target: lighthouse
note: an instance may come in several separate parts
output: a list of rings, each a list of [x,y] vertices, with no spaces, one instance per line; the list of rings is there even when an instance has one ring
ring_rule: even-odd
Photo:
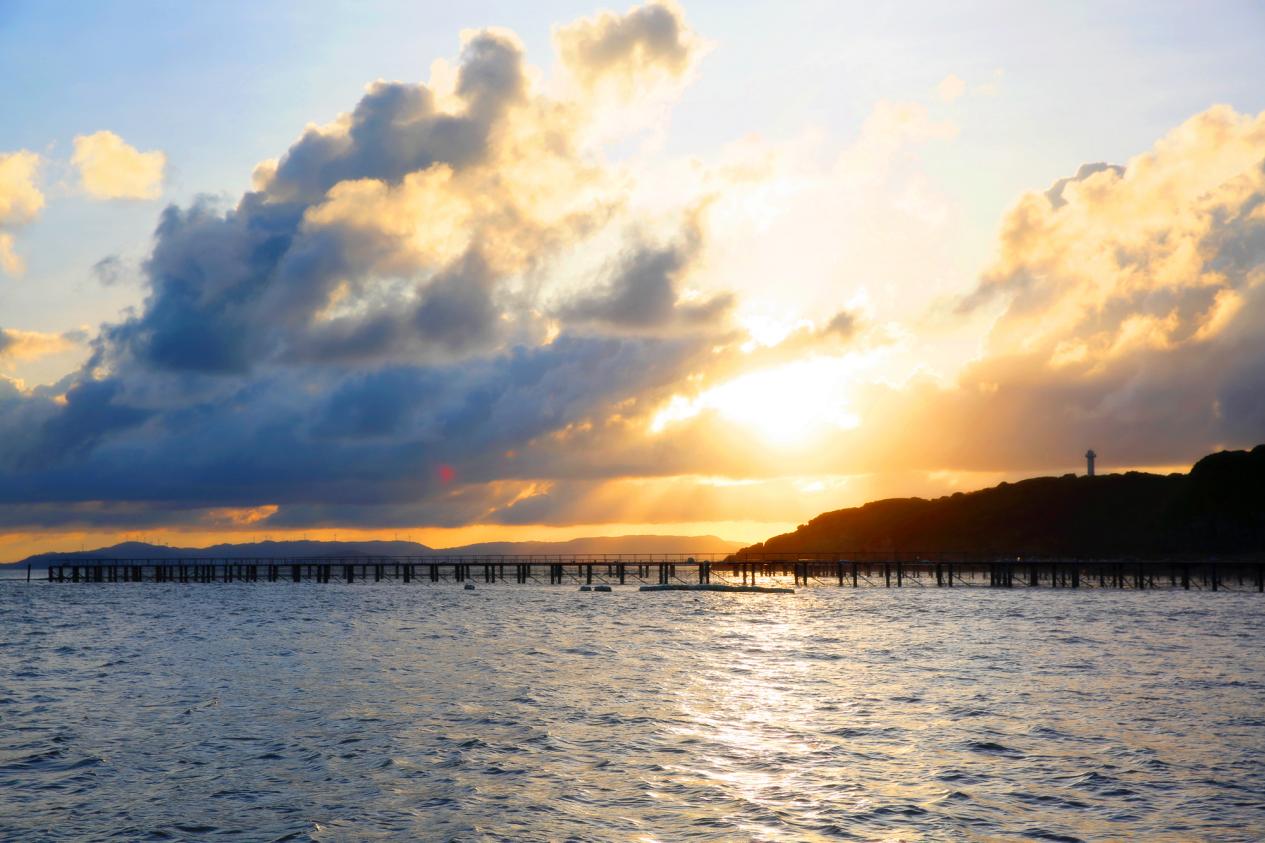
[[[1097,454],[1091,449],[1086,452],[1085,456],[1087,463],[1087,476],[1092,477],[1095,475],[1095,470],[1094,465]]]

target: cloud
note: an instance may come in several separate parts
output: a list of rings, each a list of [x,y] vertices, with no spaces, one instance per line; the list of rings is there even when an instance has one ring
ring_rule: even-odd
[[[1065,189],[1070,185],[1088,180],[1093,175],[1110,170],[1118,176],[1124,175],[1125,168],[1121,166],[1108,164],[1104,162],[1098,162],[1082,165],[1074,176],[1057,180],[1044,194],[1052,207],[1057,209],[1066,204],[1063,194]]]
[[[456,354],[489,347],[497,337],[501,313],[493,299],[495,277],[487,262],[477,250],[473,250],[448,265],[420,290],[409,306],[385,306],[374,308],[369,314],[329,319],[312,328],[291,349],[290,359],[315,360],[359,360],[379,358],[409,348],[426,351]]]
[[[0,328],[0,362],[27,361],[68,350],[84,339],[79,333],[58,334]]]
[[[780,451],[781,470],[846,474],[903,471],[1033,471],[1075,465],[1090,446],[1111,466],[1179,465],[1215,449],[1255,444],[1265,429],[1265,335],[1265,188],[1265,114],[1247,115],[1216,106],[1191,118],[1124,165],[1088,164],[1054,186],[1022,195],[1001,221],[995,257],[961,305],[960,321],[990,326],[982,342],[971,338],[976,358],[961,370],[935,373],[936,358],[922,358],[905,377],[861,377],[846,362],[884,349],[854,345],[800,389],[806,399],[837,388],[858,415],[858,425],[805,438],[803,451]],[[691,452],[740,476],[759,476],[770,467],[707,450],[709,441],[722,441],[727,419],[706,412],[717,391],[705,383],[685,395],[680,422],[666,427],[678,461]],[[752,349],[747,362],[721,369],[728,377],[766,365],[771,381],[739,393],[755,422],[771,420],[784,429],[794,426],[756,403],[788,369],[786,359],[823,354],[816,326],[794,330],[773,347]],[[694,463],[664,461],[683,472]]]
[[[533,477],[570,438],[627,425],[611,418],[644,417],[690,372],[705,368],[729,302],[691,288],[686,279],[706,237],[705,220],[691,218],[687,234],[676,237],[630,208],[629,175],[605,164],[583,140],[596,105],[584,96],[550,94],[534,82],[518,38],[501,30],[465,33],[459,63],[427,84],[375,81],[350,112],[323,126],[310,126],[281,156],[256,168],[253,188],[229,208],[210,197],[163,209],[142,271],[148,292],[143,308],[101,328],[84,368],[58,384],[0,396],[0,510],[49,525],[63,504],[66,522],[184,523],[200,512],[265,507],[268,525],[334,521],[466,524],[513,500]],[[107,283],[119,277],[122,262],[108,257],[93,269]],[[559,315],[557,302],[586,302],[583,318]],[[664,216],[688,218],[699,197],[688,196],[684,207]],[[582,270],[590,265],[610,268],[605,280]],[[585,471],[581,462],[570,459],[558,472]]]
[[[130,268],[122,258],[116,255],[109,255],[95,262],[91,268],[92,276],[103,286],[114,286],[123,282],[131,273]]]
[[[937,281],[929,270],[952,216],[913,161],[921,144],[951,138],[956,130],[915,103],[881,103],[829,170],[689,162],[668,170],[669,191],[637,167],[609,161],[591,137],[608,84],[637,93],[688,77],[699,48],[675,9],[653,4],[559,28],[554,37],[570,70],[593,85],[546,85],[514,35],[494,29],[465,34],[455,65],[439,65],[428,83],[375,81],[345,115],[302,131],[232,204],[205,198],[163,209],[144,265],[145,303],[98,331],[85,366],[59,383],[26,389],[0,378],[0,524],[204,524],[248,511],[255,527],[580,523],[614,511],[636,518],[789,516],[797,477],[878,472],[987,471],[1046,465],[1093,445],[1109,461],[1166,462],[1265,430],[1265,278],[1265,119],[1216,108],[1193,118],[1126,166],[1090,165],[1048,189],[1024,194],[1002,220],[995,254],[960,315],[993,323],[976,359],[960,373],[878,377],[868,365],[884,355],[909,354],[908,331],[879,318],[860,287],[868,282],[906,311]],[[737,328],[754,287],[765,292],[764,311],[797,293],[804,296],[770,342]],[[801,203],[784,224],[799,235],[752,259],[787,195]],[[784,444],[773,448],[743,418],[770,420]],[[36,348],[38,341],[5,331],[6,348]],[[745,497],[726,483],[759,482],[767,491]],[[830,424],[808,434],[795,424],[821,414]],[[716,220],[747,220],[725,241]],[[111,280],[120,266],[107,258],[94,271]],[[823,242],[839,252],[822,267]]]
[[[964,310],[1001,308],[979,360],[961,373],[957,388],[945,391],[925,383],[901,399],[893,393],[876,401],[910,418],[935,418],[941,430],[956,432],[941,443],[919,443],[897,437],[906,459],[948,461],[965,468],[1035,463],[1092,447],[1121,464],[1173,464],[1228,443],[1251,444],[1265,431],[1265,407],[1257,397],[1265,379],[1265,341],[1257,327],[1265,322],[1265,167],[1265,113],[1251,117],[1220,105],[1193,116],[1123,167],[1090,163],[1045,191],[1024,195],[1003,219],[996,260],[961,306]]]
[[[44,205],[44,197],[37,184],[40,157],[32,152],[23,150],[12,153],[0,153],[0,269],[12,275],[21,275],[25,265],[14,250],[15,242],[12,230],[35,220]]]
[[[506,312],[513,286],[604,222],[622,194],[573,144],[580,114],[573,104],[555,102],[529,88],[520,43],[505,32],[488,31],[467,35],[451,90],[401,82],[374,82],[351,113],[326,126],[309,128],[276,163],[257,172],[256,187],[227,212],[208,199],[164,212],[146,268],[152,297],[144,313],[108,329],[107,355],[158,370],[239,374],[283,360],[323,362],[429,360],[494,349],[497,339],[541,337],[546,329],[529,306]]]
[[[64,500],[151,503],[157,511],[206,507],[279,505],[275,523],[337,523],[338,513],[374,524],[406,512],[417,523],[467,523],[482,516],[517,475],[515,462],[552,463],[551,456],[531,457],[533,450],[562,448],[572,432],[603,425],[611,410],[633,398],[663,396],[706,352],[706,339],[559,338],[547,346],[509,351],[473,364],[427,368],[404,364],[355,374],[313,369],[298,377],[283,370],[165,399],[133,381],[112,377],[76,383],[59,403],[46,391],[0,403],[0,428],[6,429],[0,460],[12,482],[0,489],[0,509],[9,504]],[[454,489],[443,484],[436,469],[454,465],[458,482]]]
[[[964,94],[966,89],[966,82],[956,75],[951,73],[942,79],[938,84],[936,89],[937,93],[941,100],[947,103],[953,102]]]
[[[591,89],[608,87],[630,97],[640,86],[682,79],[693,67],[701,55],[703,46],[687,25],[680,9],[671,3],[652,2],[631,9],[623,15],[607,12],[554,29],[554,41],[565,67],[585,87]]]
[[[471,35],[464,45],[454,93],[462,107],[456,114],[442,109],[433,90],[424,85],[381,81],[373,83],[352,113],[327,126],[309,128],[264,178],[261,190],[274,200],[315,202],[337,183],[370,178],[392,185],[411,173],[421,172],[439,163],[458,170],[486,160],[492,141],[491,133],[508,109],[521,102],[526,92],[522,47],[515,37],[501,31],[484,31]]]
[[[1007,312],[990,339],[995,350],[1044,348],[1065,358],[1083,348],[1090,364],[1143,345],[1160,348],[1210,339],[1228,326],[1221,321],[1251,293],[1261,268],[1249,249],[1240,260],[1224,252],[1228,245],[1249,246],[1260,227],[1249,215],[1262,202],[1265,179],[1265,116],[1249,117],[1220,106],[1193,117],[1123,169],[1099,164],[1082,167],[1074,179],[1061,181],[1045,193],[1024,196],[1003,222],[999,258],[985,275],[978,292],[1007,299]]]
[[[853,338],[858,329],[858,319],[857,314],[844,310],[835,314],[826,325],[825,333],[829,335],[835,335],[845,339]]]
[[[702,236],[696,223],[691,222],[679,241],[666,245],[636,244],[622,255],[605,283],[595,290],[581,294],[560,309],[564,320],[580,323],[595,323],[609,327],[635,330],[720,326],[733,303],[733,296],[723,293],[688,301],[682,294],[683,281],[701,249]]]
[[[113,132],[102,130],[89,135],[75,136],[71,162],[78,171],[82,188],[87,195],[95,199],[156,199],[161,195],[166,156],[161,150],[155,150],[142,153]]]

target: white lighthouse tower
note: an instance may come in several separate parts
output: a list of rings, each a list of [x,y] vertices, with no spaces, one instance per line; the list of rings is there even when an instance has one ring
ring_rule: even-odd
[[[1086,452],[1085,457],[1087,461],[1087,476],[1091,477],[1095,476],[1095,459],[1097,458],[1097,454],[1091,449]]]

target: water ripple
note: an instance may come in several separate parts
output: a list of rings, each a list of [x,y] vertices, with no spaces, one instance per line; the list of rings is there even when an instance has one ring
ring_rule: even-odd
[[[487,585],[470,595],[449,586],[275,584],[70,586],[0,582],[0,841],[252,839],[282,841],[437,839],[720,840],[1251,840],[1265,839],[1265,723],[1261,707],[1265,606],[1255,595],[812,589],[792,596],[615,592],[596,601],[567,589]]]

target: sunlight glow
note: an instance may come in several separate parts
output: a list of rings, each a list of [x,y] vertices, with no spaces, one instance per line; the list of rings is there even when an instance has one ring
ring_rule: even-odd
[[[860,417],[849,406],[847,391],[855,365],[848,355],[842,358],[817,357],[750,372],[705,391],[692,400],[676,394],[655,416],[650,425],[651,433],[659,433],[671,425],[697,416],[704,411],[712,411],[728,421],[747,428],[772,445],[787,446],[800,444],[833,430],[849,430],[860,426]]]
[[[758,347],[772,347],[782,342],[794,331],[801,328],[813,329],[814,325],[810,320],[804,319],[776,318],[767,312],[742,313],[738,318],[739,324],[751,338],[743,347],[743,351],[748,353]]]

